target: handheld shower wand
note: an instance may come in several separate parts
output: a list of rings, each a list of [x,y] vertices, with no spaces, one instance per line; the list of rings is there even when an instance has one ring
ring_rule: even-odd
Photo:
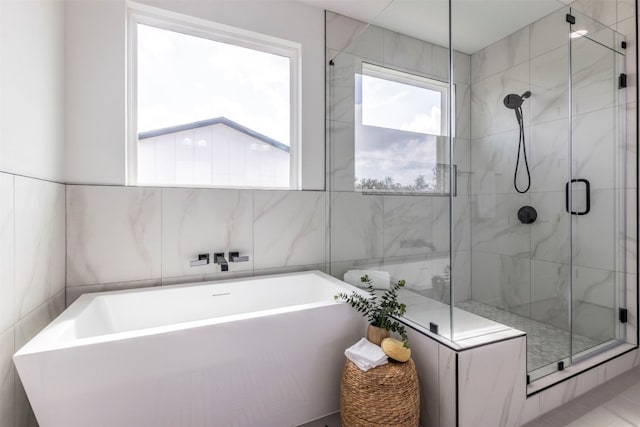
[[[531,91],[527,91],[522,94],[523,95],[511,94],[506,95],[503,101],[504,105],[509,109],[513,109],[515,112],[519,127],[519,141],[517,158],[514,176],[514,187],[518,193],[525,193],[530,189],[531,183],[531,176],[529,168],[526,150],[524,128],[524,124],[522,112],[522,105],[525,99],[529,98],[531,95]],[[519,168],[520,156],[521,151],[523,152],[524,162],[527,175],[527,184],[524,190],[519,189],[517,182],[517,177]]]

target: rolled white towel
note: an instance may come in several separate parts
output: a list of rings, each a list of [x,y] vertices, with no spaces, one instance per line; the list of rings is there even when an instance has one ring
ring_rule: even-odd
[[[360,341],[345,350],[345,356],[355,364],[360,369],[365,372],[371,369],[388,363],[388,359],[386,355],[380,347],[372,343],[363,337]]]
[[[363,288],[367,287],[366,283],[361,282],[361,276],[367,275],[372,282],[373,288],[376,289],[386,290],[390,288],[391,282],[389,273],[385,271],[369,270],[348,270],[343,277],[344,281],[352,285]]]

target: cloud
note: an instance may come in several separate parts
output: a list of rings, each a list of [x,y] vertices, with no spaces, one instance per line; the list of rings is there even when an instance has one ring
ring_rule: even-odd
[[[391,177],[394,181],[403,185],[412,185],[417,176],[422,175],[429,181],[433,179],[433,170],[438,163],[446,163],[447,153],[438,151],[447,149],[447,138],[413,132],[369,126],[356,126],[355,139],[355,172],[358,179],[368,178],[382,180],[387,177]]]
[[[440,107],[432,106],[430,114],[422,113],[418,113],[414,115],[411,121],[403,123],[400,127],[402,130],[438,135],[442,133],[441,111]]]
[[[138,131],[150,130],[223,116],[286,144],[290,144],[290,79],[289,58],[156,28],[139,25],[138,72]]]

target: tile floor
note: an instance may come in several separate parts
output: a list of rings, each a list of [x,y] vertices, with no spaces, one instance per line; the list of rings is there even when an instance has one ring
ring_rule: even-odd
[[[570,402],[528,423],[523,427],[640,427],[640,366],[615,378]],[[306,424],[300,427],[341,427],[340,417],[338,413]]]

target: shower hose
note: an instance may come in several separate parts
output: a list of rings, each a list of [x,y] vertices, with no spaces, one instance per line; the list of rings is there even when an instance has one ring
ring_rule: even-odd
[[[528,163],[525,141],[524,123],[523,119],[522,108],[519,106],[515,108],[515,112],[519,126],[519,137],[517,157],[515,170],[514,175],[514,187],[518,193],[526,193],[529,189],[531,185],[531,176]],[[527,183],[526,187],[522,190],[518,187],[517,178],[520,165],[521,151],[522,151],[524,159],[524,163],[526,171],[527,177]]]

